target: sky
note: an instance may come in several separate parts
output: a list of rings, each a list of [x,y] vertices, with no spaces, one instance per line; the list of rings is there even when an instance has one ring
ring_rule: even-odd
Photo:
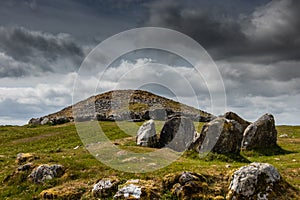
[[[97,45],[114,35],[127,30],[143,27],[161,27],[181,32],[199,43],[208,53],[216,65],[222,78],[226,95],[226,108],[215,115],[219,115],[226,111],[233,111],[249,121],[254,121],[265,113],[273,114],[277,124],[300,125],[300,103],[300,0],[228,0],[224,1],[214,0],[110,0],[1,0],[0,5],[0,125],[10,124],[17,125],[26,124],[30,118],[43,116],[57,111],[72,104],[74,82],[78,81],[79,70],[84,60]],[[114,61],[106,70],[103,76],[99,79],[99,69],[95,66],[95,72],[79,83],[82,100],[91,95],[90,91],[97,86],[97,93],[103,92],[118,88],[147,90],[177,100],[209,112],[213,111],[210,90],[207,85],[208,77],[200,77],[189,62],[177,55],[156,49],[144,49],[127,53]],[[164,85],[158,83],[158,77],[162,77]],[[139,79],[150,83],[139,85]],[[191,90],[187,90],[187,84],[191,86]]]

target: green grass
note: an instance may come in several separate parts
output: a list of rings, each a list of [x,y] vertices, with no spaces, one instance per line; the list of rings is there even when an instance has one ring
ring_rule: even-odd
[[[287,134],[289,138],[278,138],[278,145],[280,146],[275,149],[260,151],[254,151],[242,152],[239,156],[225,155],[218,155],[210,154],[206,157],[200,159],[198,154],[190,151],[183,154],[179,159],[168,166],[153,172],[137,174],[127,173],[115,170],[103,164],[96,159],[84,148],[73,122],[64,125],[54,126],[37,126],[33,127],[27,126],[0,126],[0,182],[4,182],[0,185],[0,199],[31,199],[38,196],[42,190],[50,188],[74,181],[84,182],[89,186],[89,191],[95,182],[101,178],[113,175],[120,177],[124,180],[134,178],[161,181],[162,177],[173,172],[192,171],[198,173],[205,174],[222,178],[227,176],[234,170],[251,162],[266,162],[272,164],[278,169],[285,180],[299,191],[300,187],[300,126],[277,126],[278,135]],[[34,164],[52,164],[56,163],[64,165],[67,169],[66,176],[48,181],[44,184],[38,185],[33,184],[26,179],[28,173],[19,174],[7,179],[7,177],[12,175],[18,166],[15,162],[16,156],[19,152],[28,153],[33,153],[39,158],[33,161]],[[135,144],[135,134],[142,122],[98,122],[101,128],[108,138],[118,144],[120,148],[139,153],[147,151],[147,148],[137,147]],[[96,141],[98,132],[93,129],[89,122],[81,123],[81,128],[88,133],[80,137],[86,137],[83,141]],[[156,127],[158,132],[162,129],[163,121],[156,121]],[[217,183],[226,191],[228,185],[228,181]],[[196,123],[196,129],[200,131],[204,123]],[[171,198],[169,193],[164,195],[165,199]],[[226,164],[230,164],[231,168],[226,168]],[[78,149],[73,148],[80,145]]]

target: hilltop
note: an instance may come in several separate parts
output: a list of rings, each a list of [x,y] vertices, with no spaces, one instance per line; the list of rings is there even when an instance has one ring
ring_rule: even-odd
[[[94,96],[88,98],[73,105],[67,107],[55,113],[35,119],[31,119],[29,123],[34,124],[53,122],[60,124],[66,122],[75,120],[78,121],[86,121],[96,119],[100,121],[133,120],[135,121],[152,119],[159,120],[165,120],[168,116],[176,114],[187,116],[193,120],[203,122],[210,121],[210,119],[214,117],[212,114],[206,112],[184,104],[146,91],[138,90],[116,90],[107,92]]]

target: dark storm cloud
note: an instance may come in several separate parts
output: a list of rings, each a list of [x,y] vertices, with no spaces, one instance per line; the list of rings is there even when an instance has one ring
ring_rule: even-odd
[[[55,35],[38,31],[33,31],[20,27],[0,27],[0,54],[1,63],[0,77],[13,76],[19,76],[44,72],[56,72],[73,71],[79,67],[84,55],[82,48],[75,43],[70,35],[62,33]]]
[[[236,42],[244,40],[244,35],[242,34],[240,24],[233,20],[229,16],[218,14],[221,8],[217,8],[214,10],[207,8],[199,6],[193,7],[184,7],[187,5],[180,1],[175,1],[165,0],[163,1],[157,1],[148,5],[149,9],[149,18],[148,25],[166,27],[174,29],[184,33],[190,36],[201,44],[206,48],[214,48],[221,45],[228,45]]]
[[[228,9],[219,6],[215,7],[208,6],[204,7],[199,4],[191,6],[180,1],[173,1],[166,0],[162,1],[158,1],[148,4],[149,10],[149,14],[148,25],[168,27],[182,32],[190,36],[196,40],[207,49],[215,59],[238,59],[247,60],[251,62],[275,62],[281,60],[300,59],[300,1],[294,0],[273,0],[266,4],[253,9],[253,13],[237,13],[234,15],[228,12]]]

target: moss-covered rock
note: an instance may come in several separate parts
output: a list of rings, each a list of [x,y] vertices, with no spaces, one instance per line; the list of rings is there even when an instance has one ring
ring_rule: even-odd
[[[82,195],[88,190],[88,186],[86,183],[78,182],[70,182],[56,187],[45,190],[43,190],[40,194],[40,198],[43,199],[51,199],[70,200],[76,200],[81,199]]]
[[[103,198],[107,198],[112,196],[116,193],[118,189],[118,185],[120,184],[120,180],[116,177],[110,177],[108,178],[104,178],[98,181],[97,182],[93,187],[92,192],[93,196],[96,197]]]

